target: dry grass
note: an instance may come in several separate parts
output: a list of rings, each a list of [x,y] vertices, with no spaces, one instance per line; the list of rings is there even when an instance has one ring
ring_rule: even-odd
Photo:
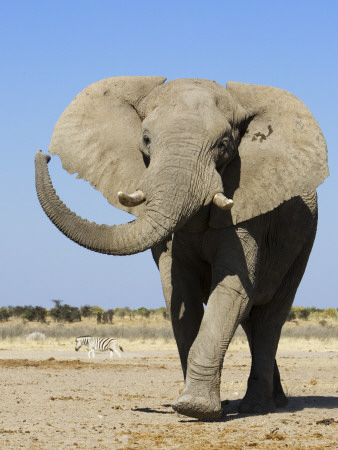
[[[115,320],[113,324],[98,325],[94,319],[85,319],[80,322],[69,324],[61,324],[53,323],[43,324],[31,322],[25,322],[21,319],[14,318],[0,325],[0,349],[8,350],[13,349],[56,350],[74,350],[74,337],[83,335],[104,336],[113,336],[119,339],[119,343],[127,351],[158,350],[175,350],[176,346],[169,321],[157,316],[148,318],[136,318],[132,319],[126,318]],[[286,323],[283,329],[279,350],[328,351],[333,351],[337,349],[338,331],[338,322],[335,318],[324,322],[300,320]],[[229,349],[247,350],[248,346],[246,337],[243,330],[239,327]],[[39,341],[27,341],[25,337],[34,332],[43,333],[47,339]]]

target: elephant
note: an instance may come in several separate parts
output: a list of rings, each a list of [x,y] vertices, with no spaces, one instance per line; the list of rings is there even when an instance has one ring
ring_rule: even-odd
[[[238,326],[245,330],[251,353],[251,366],[246,393],[239,405],[239,413],[264,414],[285,406],[288,401],[282,386],[276,356],[280,334],[306,267],[316,233],[317,219],[317,188],[328,176],[327,151],[325,140],[317,122],[302,101],[289,92],[278,88],[229,81],[225,87],[216,82],[203,79],[179,79],[168,81],[163,77],[122,76],[103,79],[85,88],[64,111],[55,126],[49,149],[50,154],[58,154],[65,170],[87,181],[102,193],[111,204],[136,216],[133,221],[119,225],[99,225],[81,218],[69,209],[55,193],[48,171],[50,156],[38,151],[35,157],[36,189],[42,208],[53,223],[64,235],[85,248],[105,254],[129,255],[150,249],[160,273],[164,296],[170,316],[185,381],[184,389],[172,407],[177,413],[202,420],[215,420],[222,416],[220,381],[225,353]]]

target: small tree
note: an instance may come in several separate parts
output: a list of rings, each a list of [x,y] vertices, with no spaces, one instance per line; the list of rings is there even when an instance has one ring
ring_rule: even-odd
[[[99,313],[103,314],[104,310],[100,307],[98,306],[92,306],[90,307],[91,315],[93,316],[97,316],[98,312]]]
[[[102,315],[102,321],[104,324],[108,323],[112,324],[113,317],[114,315],[114,311],[112,310],[106,310]]]
[[[325,316],[329,318],[337,318],[338,314],[337,315],[337,310],[336,310],[333,308],[328,308],[324,310]]]
[[[24,312],[26,307],[20,306],[16,306],[12,308],[11,307],[11,312],[13,316],[17,317],[21,317]]]
[[[85,306],[81,306],[80,309],[81,316],[86,318],[92,316],[93,314],[92,307],[91,307],[88,305],[83,305]]]
[[[120,318],[124,318],[126,314],[126,312],[125,308],[116,308],[115,311],[115,315]]]
[[[310,314],[310,309],[308,308],[303,307],[299,306],[296,306],[292,307],[292,310],[295,314],[298,319],[300,319],[307,320]]]
[[[69,322],[71,323],[81,321],[81,315],[79,309],[75,307],[66,304],[62,306],[61,307],[61,320],[64,322]]]
[[[292,306],[289,312],[287,317],[287,321],[292,321],[296,319],[296,314]]]
[[[54,318],[55,322],[68,322],[73,323],[71,322],[81,321],[81,315],[80,310],[76,307],[71,306],[67,304],[63,305],[61,305],[62,300],[53,300],[54,304],[55,302],[55,307],[50,310],[50,315]]]
[[[0,320],[1,322],[5,321],[9,321],[7,320],[9,319],[11,315],[7,308],[0,308]]]
[[[110,323],[112,324],[114,315],[114,311],[113,309],[109,309],[107,312],[108,314],[108,318]]]
[[[45,323],[46,321],[47,314],[47,310],[45,308],[38,306],[37,305],[34,309],[34,321],[39,321],[37,322]]]
[[[34,312],[32,308],[27,307],[24,312],[21,316],[22,319],[29,321],[34,321]]]
[[[54,321],[58,323],[61,319],[61,313],[62,315],[61,306],[62,300],[54,299],[52,301],[53,303],[54,301],[55,307],[50,309],[49,313],[50,315],[54,320]]]
[[[138,307],[137,314],[144,318],[148,318],[150,315],[150,310],[144,307],[140,307],[139,309]]]

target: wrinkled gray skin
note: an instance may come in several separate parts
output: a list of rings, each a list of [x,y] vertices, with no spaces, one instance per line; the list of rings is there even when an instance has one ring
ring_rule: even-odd
[[[134,187],[143,191],[146,200],[138,219],[128,224],[117,226],[101,226],[85,221],[68,210],[55,194],[49,178],[47,167],[48,158],[39,151],[36,156],[36,183],[39,199],[46,213],[55,225],[68,237],[86,248],[108,254],[131,254],[150,248],[160,271],[165,299],[170,313],[185,380],[185,388],[172,408],[181,414],[202,419],[215,419],[221,417],[220,384],[223,359],[237,326],[241,324],[247,334],[252,356],[252,365],[246,393],[238,408],[241,413],[267,413],[287,404],[275,358],[280,334],[305,269],[315,236],[317,220],[317,200],[315,188],[327,175],[325,141],[318,157],[324,168],[320,181],[313,181],[315,170],[319,171],[317,162],[311,165],[312,154],[320,151],[310,147],[304,161],[310,161],[308,165],[296,159],[284,162],[276,179],[271,179],[267,169],[255,176],[262,163],[245,170],[246,154],[240,148],[248,144],[262,146],[277,133],[279,112],[275,124],[269,125],[265,134],[249,128],[261,114],[264,119],[264,110],[252,108],[251,96],[247,105],[241,96],[212,82],[204,80],[177,80],[164,84],[162,78],[150,91],[129,102],[136,110],[141,122],[138,149],[144,156],[145,166]],[[234,198],[234,211],[221,211],[212,202],[214,195],[220,192]],[[76,171],[101,189],[110,201],[114,203],[97,181],[81,173],[81,166],[73,168],[67,162],[63,165],[70,171]],[[72,151],[67,146],[67,131],[61,125],[54,131],[64,139],[65,154]],[[277,157],[269,163],[275,173],[281,160]],[[60,140],[56,136],[50,152],[57,153]],[[293,192],[284,195],[294,178],[297,182]],[[303,130],[307,120],[298,118],[297,129]],[[245,186],[244,171],[253,177]],[[279,133],[287,140],[290,129]],[[257,186],[266,173],[262,188]],[[282,139],[278,137],[277,142],[271,141],[274,148]],[[242,205],[239,212],[235,212],[236,205]],[[257,154],[253,151],[250,157],[254,160]]]

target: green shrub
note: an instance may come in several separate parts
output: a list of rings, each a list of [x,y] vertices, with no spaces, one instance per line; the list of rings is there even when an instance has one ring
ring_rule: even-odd
[[[7,308],[0,308],[0,322],[7,321],[8,321],[8,320],[11,316],[11,315]]]
[[[293,311],[296,317],[296,318],[300,319],[307,320],[310,314],[310,308],[303,307],[299,306],[296,306],[292,307],[291,311]]]
[[[333,318],[333,319],[337,318],[338,314],[337,315],[337,310],[336,310],[333,308],[327,308],[329,309],[325,309],[324,312],[325,316],[329,318]]]
[[[94,316],[98,317],[97,316],[98,312],[99,313],[103,314],[104,310],[101,307],[97,306],[91,306],[90,308],[91,314],[89,315]]]
[[[148,309],[144,307],[143,307],[136,309],[136,314],[142,317],[147,318],[150,316],[151,311]]]
[[[114,310],[110,309],[106,311],[102,314],[102,316],[101,323],[106,324],[110,323],[111,324],[112,324],[114,315]]]
[[[60,305],[61,301],[54,301],[56,305],[56,306],[49,311],[50,316],[54,319],[55,322],[67,322],[71,323],[81,321],[81,317],[80,310],[76,307],[71,306],[66,304],[64,305]]]
[[[287,321],[292,321],[296,319],[296,314],[293,307],[292,307],[289,312],[287,317]]]
[[[92,308],[89,305],[85,305],[80,307],[80,311],[81,317],[86,317],[84,318],[90,317],[94,315]]]

